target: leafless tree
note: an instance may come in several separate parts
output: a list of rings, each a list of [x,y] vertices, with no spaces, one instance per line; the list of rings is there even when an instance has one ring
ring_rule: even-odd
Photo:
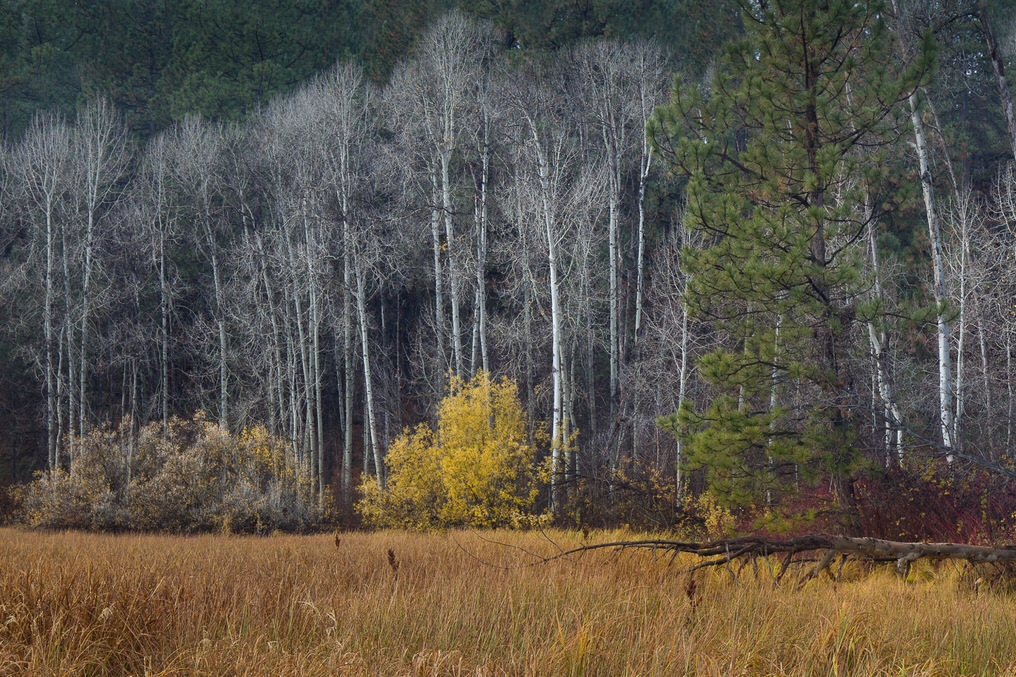
[[[80,348],[78,354],[80,365],[78,371],[78,433],[83,436],[85,432],[87,407],[86,388],[88,371],[88,348],[93,294],[92,285],[96,273],[95,249],[103,217],[109,210],[108,204],[126,167],[128,159],[126,147],[126,128],[108,100],[97,99],[86,106],[79,116],[72,135],[78,185],[74,186],[74,193],[80,201],[84,221],[83,260],[81,291]]]
[[[18,173],[19,187],[32,209],[29,218],[33,224],[39,224],[44,254],[43,333],[42,363],[45,375],[44,381],[47,451],[49,470],[55,470],[59,465],[59,443],[62,420],[59,414],[58,381],[61,377],[57,356],[59,339],[57,335],[57,286],[60,282],[60,271],[57,267],[62,226],[58,221],[59,208],[65,194],[69,177],[71,130],[62,119],[54,115],[41,115],[36,117],[17,148],[10,166]]]

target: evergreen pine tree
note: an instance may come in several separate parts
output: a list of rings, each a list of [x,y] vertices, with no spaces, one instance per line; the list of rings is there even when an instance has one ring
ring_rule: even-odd
[[[670,104],[660,109],[651,124],[656,143],[676,172],[687,178],[684,226],[702,246],[684,248],[683,265],[689,278],[685,300],[692,315],[716,328],[720,347],[699,359],[699,372],[712,385],[714,396],[705,408],[687,407],[660,422],[684,437],[688,469],[706,468],[711,490],[730,504],[771,500],[807,479],[828,478],[848,529],[854,510],[852,479],[864,460],[856,442],[861,406],[853,359],[860,296],[866,285],[861,264],[864,236],[879,212],[868,208],[884,179],[878,152],[894,139],[892,117],[926,70],[930,48],[911,67],[899,68],[879,3],[848,0],[785,0],[752,2],[744,1],[745,38],[730,46],[706,88],[677,83]]]

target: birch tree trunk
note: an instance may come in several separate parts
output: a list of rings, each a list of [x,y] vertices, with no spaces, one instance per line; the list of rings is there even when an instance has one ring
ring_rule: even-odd
[[[87,403],[88,349],[94,261],[94,250],[101,207],[113,190],[124,169],[125,157],[126,132],[109,103],[102,98],[88,105],[79,117],[75,132],[78,161],[82,163],[83,193],[83,204],[85,211],[84,256],[82,283],[80,346],[78,357],[80,361],[78,391],[79,415],[78,426],[79,436],[84,437],[86,429]]]
[[[945,269],[940,221],[934,191],[933,178],[931,172],[929,149],[916,91],[907,97],[917,157],[931,248],[932,270],[932,291],[936,306],[936,328],[938,352],[938,374],[939,426],[947,461],[951,463],[953,459],[952,451],[954,443],[953,402],[950,345],[950,330],[948,317],[946,313],[946,294]],[[892,8],[899,21],[904,21],[905,17],[900,11],[899,0],[892,0]],[[901,34],[899,43],[904,61],[908,60],[908,49]]]
[[[883,434],[883,442],[888,461],[893,453],[897,462],[903,461],[903,435],[901,414],[895,396],[888,363],[888,357],[885,352],[888,341],[887,333],[871,319],[866,322],[870,349],[876,372],[875,377],[879,398],[882,402]],[[867,230],[868,240],[868,247],[872,270],[873,284],[873,292],[876,298],[883,299],[882,274],[875,229],[875,224],[870,217],[871,208],[866,196],[865,210],[867,214],[866,219],[870,225]]]
[[[361,167],[376,150],[365,143],[371,136],[370,120],[372,115],[373,93],[365,81],[362,71],[348,62],[337,67],[328,77],[325,104],[328,108],[328,126],[330,137],[325,145],[330,184],[339,210],[338,214],[341,242],[341,277],[339,323],[336,332],[341,334],[341,353],[336,349],[337,382],[340,399],[342,434],[341,468],[339,472],[342,506],[348,517],[352,510],[354,490],[352,484],[354,405],[355,401],[355,374],[359,370],[356,366],[353,311],[355,266],[353,220],[358,204],[353,196],[362,182]],[[366,460],[367,446],[363,453]]]
[[[355,295],[360,332],[363,367],[366,419],[365,433],[373,459],[376,476],[379,485],[383,491],[385,484],[384,465],[380,447],[378,442],[373,392],[372,365],[370,354],[370,346],[366,308],[366,293],[365,270],[366,264],[362,253],[354,251],[354,263],[356,290]]]
[[[62,375],[57,354],[61,340],[56,334],[56,286],[59,273],[56,265],[59,246],[57,216],[56,212],[65,181],[70,144],[70,132],[65,122],[54,116],[36,116],[21,143],[11,166],[19,175],[25,193],[42,220],[45,256],[43,314],[43,353],[47,459],[50,472],[59,468],[59,412],[58,381]]]
[[[490,114],[486,105],[481,104],[482,126],[480,155],[481,159],[481,172],[479,184],[478,209],[475,222],[476,226],[476,313],[475,317],[481,360],[481,368],[485,373],[490,374],[490,368],[487,343],[486,288],[486,265],[488,249],[487,239],[488,227],[488,186],[490,178]],[[472,361],[472,371],[476,371],[475,356]]]
[[[563,470],[563,447],[568,442],[565,438],[563,364],[563,339],[561,297],[558,277],[559,239],[552,196],[549,160],[535,121],[527,115],[527,121],[530,128],[538,172],[540,213],[547,254],[551,308],[552,360],[552,378],[553,398],[551,422],[551,474],[552,478],[551,495],[552,511],[556,512],[560,506],[559,484]]]
[[[940,430],[947,461],[951,463],[953,459],[954,434],[952,385],[950,347],[950,329],[946,306],[945,270],[941,231],[930,166],[929,151],[916,93],[908,98],[914,135],[914,145],[918,158],[920,176],[930,240],[933,275],[932,288],[936,309],[939,385],[938,383]]]
[[[439,184],[435,171],[433,167],[429,173],[431,185],[431,202],[433,206],[431,210],[430,220],[431,243],[433,259],[434,285],[434,299],[435,337],[438,357],[442,362],[446,359],[444,341],[445,324],[444,317],[444,278],[441,252],[443,248],[440,233],[440,214],[437,208]]]
[[[143,195],[142,213],[149,214],[152,255],[158,271],[159,299],[159,378],[158,393],[160,418],[164,435],[168,435],[169,411],[169,368],[170,318],[172,306],[172,294],[169,276],[171,263],[167,246],[175,231],[174,207],[170,203],[168,182],[169,162],[168,135],[163,133],[149,143],[142,163]]]

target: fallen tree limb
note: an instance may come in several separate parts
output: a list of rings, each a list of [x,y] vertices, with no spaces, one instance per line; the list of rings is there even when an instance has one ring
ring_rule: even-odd
[[[851,557],[878,562],[895,562],[900,575],[906,576],[912,563],[922,558],[962,560],[972,563],[996,563],[1016,561],[1016,545],[994,547],[952,543],[899,542],[875,538],[814,534],[781,539],[752,536],[735,537],[705,542],[687,542],[663,539],[649,539],[588,544],[548,557],[546,561],[602,549],[647,549],[671,554],[671,561],[683,552],[707,558],[693,567],[691,571],[707,567],[727,565],[735,561],[746,561],[761,557],[784,555],[779,570],[775,575],[776,583],[780,581],[795,561],[795,556],[805,553],[814,553],[818,561],[799,581],[800,586],[829,568],[838,555],[842,562]]]

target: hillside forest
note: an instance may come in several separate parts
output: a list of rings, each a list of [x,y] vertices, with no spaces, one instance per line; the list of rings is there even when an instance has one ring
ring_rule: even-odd
[[[0,1],[3,148],[0,154],[0,469],[5,511],[23,508],[36,524],[126,529],[309,529],[323,519],[394,526],[516,525],[546,518],[569,524],[629,524],[665,528],[696,520],[713,530],[821,528],[889,537],[990,540],[1012,533],[1015,423],[1016,120],[1007,75],[1015,72],[1016,32],[1006,5],[964,0],[697,2],[277,2],[83,3]]]

